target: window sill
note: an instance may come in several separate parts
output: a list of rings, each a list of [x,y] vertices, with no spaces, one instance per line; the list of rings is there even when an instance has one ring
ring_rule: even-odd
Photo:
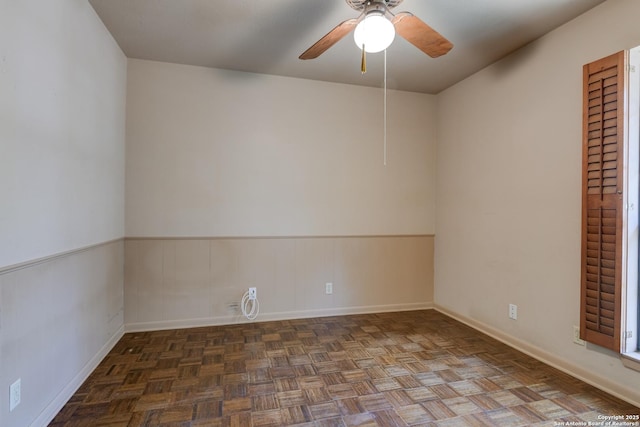
[[[634,352],[630,352],[621,354],[621,360],[624,366],[628,368],[633,370],[640,371],[640,351],[636,351]]]

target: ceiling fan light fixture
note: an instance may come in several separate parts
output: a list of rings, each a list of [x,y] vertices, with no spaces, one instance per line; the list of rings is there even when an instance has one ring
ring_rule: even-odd
[[[395,36],[395,29],[393,23],[386,18],[384,12],[379,10],[373,10],[368,12],[364,19],[358,23],[354,32],[354,39],[355,43],[359,49],[363,49],[368,53],[375,53],[380,52],[388,48],[393,41]]]

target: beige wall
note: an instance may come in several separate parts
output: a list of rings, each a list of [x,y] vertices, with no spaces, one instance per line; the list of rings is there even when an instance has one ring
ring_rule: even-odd
[[[435,302],[438,307],[510,340],[617,393],[640,404],[640,373],[623,368],[617,356],[593,346],[582,347],[572,343],[573,325],[579,325],[580,271],[582,65],[620,50],[631,48],[640,43],[640,2],[633,0],[611,0],[440,94],[438,98],[438,146],[436,251],[435,266]],[[518,321],[508,319],[508,303],[518,304]]]
[[[395,91],[388,93],[388,138],[387,165],[383,165],[383,93],[380,89],[131,59],[128,63],[126,180],[126,235],[125,322],[131,330],[243,321],[228,308],[252,285],[258,288],[262,319],[299,317],[380,310],[424,308],[432,303],[435,169],[435,96]],[[324,295],[325,282],[334,282],[334,295]]]
[[[0,366],[1,383],[0,396],[0,425],[17,427],[46,425],[61,408],[123,334],[123,276],[124,248],[122,239],[0,272]],[[9,387],[17,378],[21,378],[21,404],[9,413]]]
[[[383,91],[379,89],[130,59],[128,69],[126,188],[126,235],[135,237],[288,236],[403,235],[434,234],[435,148],[435,96],[395,91],[388,93],[388,164],[383,166]]]
[[[248,287],[256,287],[260,304],[259,320],[295,318],[353,313],[430,308],[432,302],[433,288],[433,236],[386,236],[381,237],[271,238],[167,239],[126,239],[125,321],[128,330],[143,330],[214,324],[238,323],[246,320],[230,305],[237,304]],[[333,294],[325,294],[326,282],[333,282]]]
[[[53,2],[21,0],[0,2],[0,197],[2,204],[0,211],[0,425],[10,427],[46,424],[71,395],[123,330],[124,155],[125,151],[126,59],[87,1],[65,0]],[[9,412],[9,387],[19,377],[21,381],[21,404]]]

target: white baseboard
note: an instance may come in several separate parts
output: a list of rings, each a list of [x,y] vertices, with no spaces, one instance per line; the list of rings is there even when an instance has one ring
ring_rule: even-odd
[[[254,322],[286,320],[319,317],[326,317],[330,316],[388,312],[399,311],[411,311],[429,309],[433,308],[433,302],[425,302],[423,303],[391,304],[386,305],[364,306],[323,309],[282,312],[260,314],[256,320],[250,321],[240,315],[190,319],[158,321],[127,323],[125,326],[125,332],[138,332],[184,328],[237,324]]]
[[[31,427],[47,426],[59,412],[73,395],[111,350],[124,334],[124,326],[123,324],[103,346],[99,351],[82,369],[47,406],[32,423]]]
[[[550,353],[538,347],[516,338],[488,325],[473,319],[463,316],[435,303],[432,307],[438,311],[473,328],[538,360],[606,392],[635,406],[640,407],[640,389],[631,389],[616,383],[591,371],[585,369],[567,360]]]

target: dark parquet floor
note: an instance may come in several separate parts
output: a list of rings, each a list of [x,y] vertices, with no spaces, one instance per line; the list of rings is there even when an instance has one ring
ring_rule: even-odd
[[[342,316],[125,334],[112,350],[51,423],[50,427],[107,426],[160,426],[165,427],[226,426],[456,426],[529,426],[587,425],[600,422],[603,415],[639,414],[640,410],[572,377],[527,356],[436,311],[421,311]]]

